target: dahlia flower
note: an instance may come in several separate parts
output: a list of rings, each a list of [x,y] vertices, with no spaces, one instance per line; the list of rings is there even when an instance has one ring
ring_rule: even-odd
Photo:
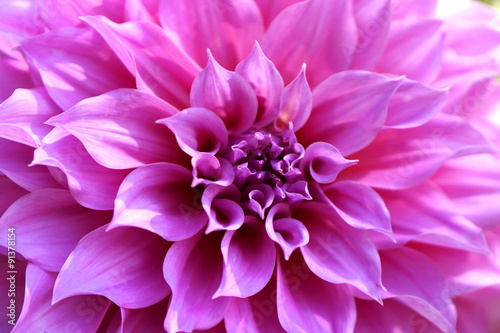
[[[498,14],[490,7],[471,0],[213,0],[77,0],[0,0],[0,243],[2,254],[2,332],[308,332],[498,332],[500,328],[500,115],[500,86],[494,79],[500,74]]]

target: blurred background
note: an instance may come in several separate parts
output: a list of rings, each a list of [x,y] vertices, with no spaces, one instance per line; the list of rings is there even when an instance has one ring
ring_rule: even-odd
[[[488,4],[500,9],[500,0],[478,0],[480,1]]]

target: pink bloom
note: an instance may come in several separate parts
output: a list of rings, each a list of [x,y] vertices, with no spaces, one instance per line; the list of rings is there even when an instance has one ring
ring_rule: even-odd
[[[0,187],[0,244],[5,250],[5,272],[15,269],[16,291],[2,302],[6,308],[15,300],[16,310],[1,325],[3,332],[77,331],[88,332],[412,332],[493,332],[500,328],[500,318],[494,309],[500,301],[500,181],[498,84],[493,81],[500,73],[496,47],[500,42],[496,13],[488,7],[468,0],[456,2],[451,13],[446,1],[376,0],[279,0],[73,1],[37,1],[0,2]],[[12,251],[7,234],[15,234],[16,260],[8,262]],[[3,279],[4,290],[12,289],[11,280]]]

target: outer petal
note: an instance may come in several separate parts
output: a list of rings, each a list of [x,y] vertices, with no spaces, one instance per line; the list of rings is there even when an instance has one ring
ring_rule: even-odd
[[[307,227],[310,237],[309,243],[300,249],[307,264],[316,275],[325,280],[334,283],[348,283],[365,293],[376,300],[380,300],[379,290],[382,286],[381,281],[381,275],[380,260],[376,249],[369,237],[364,231],[354,229],[346,224],[335,212],[331,207],[323,203],[312,202],[302,204],[293,212],[293,216],[304,223]]]
[[[257,5],[259,6],[262,17],[266,28],[268,27],[276,16],[287,7],[295,3],[299,2],[304,0],[276,0],[272,1],[264,0],[254,0]]]
[[[161,28],[153,24],[142,22],[129,22],[122,24],[117,24],[102,16],[94,17],[88,17],[82,19],[95,29],[106,41],[130,72],[136,76],[137,86],[140,90],[154,94],[181,109],[189,106],[189,89],[194,78],[201,69],[188,55],[177,47]]]
[[[0,217],[16,200],[29,193],[28,191],[19,186],[8,178],[8,177],[4,175],[0,175],[0,187],[2,190],[0,193]]]
[[[214,58],[209,54],[207,67],[195,78],[191,91],[191,105],[195,107],[203,107],[211,110],[217,114],[224,122],[229,133],[241,133],[249,129],[253,124],[256,118],[258,105],[256,96],[250,85],[242,76],[237,73],[226,70],[216,62]]]
[[[154,124],[156,120],[175,114],[177,110],[163,101],[151,95],[134,90],[120,89],[102,95],[82,101],[66,112],[49,120],[49,124],[63,127],[78,138],[83,144],[91,156],[100,164],[106,167],[116,169],[124,169],[137,167],[142,165],[161,161],[172,162],[182,161],[184,155],[179,149],[173,136],[162,125]]]
[[[6,316],[0,324],[0,330],[3,332],[10,332],[13,330],[13,326],[19,321],[21,310],[24,306],[25,290],[25,276],[26,268],[28,263],[19,259],[20,255],[16,255],[15,263],[13,265],[9,263],[8,252],[2,250],[5,254],[0,254],[0,260],[2,260],[0,266],[3,271],[0,282],[0,286],[5,292],[5,296],[0,300],[0,304],[6,311]],[[14,288],[10,285],[14,282]],[[10,304],[13,300],[14,305]],[[14,279],[12,278],[12,274],[14,275]]]
[[[388,104],[395,91],[401,85],[401,80],[388,78],[374,73],[361,71],[349,71],[333,75],[326,80],[313,91],[313,110],[306,124],[297,134],[300,141],[307,144],[319,141],[324,141],[333,145],[345,156],[355,152],[367,146],[375,137],[382,127],[386,119]]]
[[[0,227],[7,233],[7,228],[16,227],[16,233],[20,235],[16,242],[16,250],[31,262],[48,271],[59,271],[67,258],[78,242],[84,235],[108,222],[111,216],[108,212],[98,212],[87,209],[77,204],[68,190],[56,189],[44,189],[27,195],[16,201],[4,214],[0,219]],[[7,246],[7,238],[1,240],[0,244]]]
[[[49,329],[60,332],[81,330],[83,332],[95,332],[110,305],[110,301],[101,296],[91,295],[73,297],[62,301],[54,305],[51,304],[53,286],[56,279],[56,274],[47,272],[30,263],[26,271],[26,291],[24,303],[18,322],[12,331],[13,333],[36,332],[40,332]]]
[[[148,332],[162,332],[164,319],[167,311],[169,298],[165,298],[165,299],[157,303],[146,308],[134,309],[121,308],[122,326],[120,333],[134,333],[143,331]]]
[[[471,127],[467,121],[455,116],[442,115],[419,127],[401,130],[388,130],[380,133],[375,141],[364,150],[352,156],[352,157],[360,160],[358,164],[346,170],[342,175],[347,178],[357,180],[373,187],[388,189],[398,189],[411,187],[420,184],[431,176],[447,160],[454,157],[492,151],[482,134]]]
[[[224,261],[224,270],[220,286],[213,297],[228,296],[233,296],[242,298],[246,298],[255,294],[262,290],[269,281],[273,273],[276,259],[276,248],[273,242],[269,238],[263,225],[256,217],[248,216],[243,226],[237,230],[233,231],[227,231],[221,243],[221,248]]]
[[[410,0],[400,0],[396,1],[393,1],[393,20],[400,20],[404,19],[409,21],[416,18],[420,19],[434,16],[436,10],[437,0],[424,0],[417,2]],[[439,1],[440,3],[443,1]]]
[[[296,76],[304,62],[311,65],[308,74],[310,85],[314,87],[327,77],[336,72],[345,70],[350,66],[357,41],[355,21],[352,12],[351,1],[331,0],[315,0],[300,2],[287,8],[275,19],[266,32],[262,44],[264,51],[280,71],[286,83],[290,82]]]
[[[289,333],[308,332],[353,332],[356,319],[354,299],[347,286],[332,284],[322,280],[316,276],[297,260],[293,260],[294,264],[279,260],[278,265],[277,288],[278,314],[281,325]]]
[[[216,299],[212,297],[219,286],[222,269],[222,256],[219,251],[220,247],[220,237],[214,234],[204,235],[200,234],[189,239],[177,242],[170,248],[165,259],[163,270],[166,281],[172,289],[172,298],[165,321],[165,329],[169,332],[177,332],[181,331],[190,332],[196,329],[208,329],[214,327],[222,320],[230,305],[233,298],[229,297],[220,297]]]
[[[49,94],[62,109],[66,110],[85,98],[96,96],[114,89],[133,86],[133,79],[123,66],[118,62],[116,57],[99,35],[89,29],[65,28],[52,31],[27,40],[22,43],[23,49],[38,71]]]
[[[33,164],[37,164],[49,166],[57,167],[65,174],[66,180],[61,178],[60,183],[67,181],[68,186],[74,198],[82,205],[91,209],[104,210],[112,210],[114,206],[114,201],[120,185],[129,172],[129,170],[117,170],[105,168],[96,162],[89,154],[81,142],[62,128],[54,128],[43,140],[42,147],[35,150]]]
[[[155,233],[170,241],[176,241],[188,238],[194,235],[206,225],[208,219],[199,202],[201,194],[190,187],[192,176],[188,170],[178,165],[165,163],[159,163],[142,167],[135,170],[126,178],[120,187],[115,203],[115,212],[110,227],[129,226],[138,227]]]
[[[33,147],[39,146],[43,137],[51,130],[50,126],[44,124],[45,121],[61,112],[61,111],[50,98],[44,89],[40,88],[36,89],[17,89],[5,102],[0,105],[0,136],[4,138],[24,144]]]
[[[160,7],[160,19],[169,36],[179,44],[201,67],[207,62],[206,49],[211,49],[215,57],[225,68],[234,69],[237,63],[245,57],[251,50],[254,41],[261,38],[263,27],[262,19],[258,8],[252,0],[162,0]]]
[[[93,231],[84,237],[69,257],[58,276],[54,288],[53,301],[57,302],[74,295],[91,294],[96,294],[105,296],[121,307],[132,308],[140,308],[149,306],[156,303],[168,295],[170,289],[163,279],[161,272],[162,262],[168,248],[167,243],[159,237],[148,232],[135,228],[121,228],[109,231],[104,226]]]

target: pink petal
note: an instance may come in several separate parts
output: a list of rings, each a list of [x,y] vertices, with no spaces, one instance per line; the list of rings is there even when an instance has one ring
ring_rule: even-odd
[[[326,80],[313,91],[313,110],[306,124],[297,134],[300,142],[307,144],[319,141],[324,141],[333,145],[345,156],[353,153],[367,146],[376,136],[382,127],[386,119],[389,101],[401,83],[401,79],[391,79],[374,73],[361,71],[348,71],[333,75]]]
[[[254,295],[263,289],[269,281],[274,271],[276,256],[276,249],[274,244],[268,237],[265,228],[257,218],[251,216],[247,216],[245,223],[242,227],[234,231],[227,231],[224,236],[221,243],[221,247],[224,263],[224,269],[220,286],[213,297],[228,296],[233,296],[241,298],[245,298]]]
[[[257,98],[250,84],[239,74],[225,69],[220,65],[216,61],[210,54],[209,56],[207,67],[197,76],[192,85],[190,101],[193,107],[203,107],[211,110],[219,116],[224,122],[229,133],[242,133],[249,129],[254,123],[257,113]]]
[[[178,147],[172,134],[162,126],[154,122],[159,119],[167,117],[177,113],[176,109],[158,98],[139,91],[127,89],[119,89],[96,97],[87,99],[79,103],[69,110],[49,120],[49,124],[62,127],[75,136],[81,141],[91,156],[100,164],[108,168],[117,169],[124,169],[137,167],[146,164],[163,161],[170,162],[179,162],[185,157]]]
[[[258,8],[252,0],[178,0],[176,1],[162,1],[160,7],[160,20],[168,35],[179,44],[202,67],[207,61],[206,49],[210,49],[218,60],[225,68],[234,69],[237,63],[249,54],[255,40],[260,39],[263,31],[262,19]]]
[[[192,177],[191,172],[179,165],[164,163],[157,163],[138,168],[129,174],[120,187],[115,203],[114,215],[110,227],[130,226],[144,229],[153,232],[170,241],[176,241],[188,238],[194,235],[206,225],[208,219],[200,204],[200,193],[190,187]]]
[[[304,62],[311,66],[308,72],[308,80],[312,87],[316,86],[323,80],[334,73],[348,69],[351,63],[357,41],[355,21],[352,12],[352,6],[350,1],[334,0],[302,1],[285,9],[272,23],[263,38],[262,45],[264,52],[278,68],[284,79],[285,83],[289,83],[298,74]]]
[[[420,184],[434,174],[447,159],[466,155],[492,151],[482,134],[470,126],[467,121],[459,117],[441,114],[440,116],[419,127],[400,130],[392,129],[379,134],[376,140],[364,150],[352,156],[352,158],[360,159],[358,164],[346,170],[342,175],[349,179],[357,180],[373,187],[389,189],[398,189],[411,187]]]
[[[195,187],[201,184],[205,185],[214,184],[222,186],[229,186],[233,183],[235,176],[233,165],[227,160],[223,158],[220,158],[208,153],[201,153],[194,156],[191,161],[193,169],[192,171],[193,177],[191,187]]]
[[[65,28],[52,31],[24,41],[21,46],[38,71],[49,94],[62,109],[66,110],[86,98],[96,96],[111,90],[123,87],[133,87],[133,79],[99,35],[90,29]]]
[[[219,230],[237,230],[244,222],[245,217],[244,212],[239,203],[240,197],[241,195],[239,190],[234,184],[228,187],[224,187],[214,184],[208,186],[204,191],[201,198],[201,203],[208,217],[209,222],[206,231],[208,233]]]
[[[200,234],[189,239],[174,243],[167,254],[163,268],[165,279],[172,289],[172,298],[165,321],[165,329],[170,332],[176,332],[181,331],[190,332],[196,329],[209,329],[218,324],[224,317],[233,299],[232,297],[221,297],[214,299],[212,298],[220,283],[223,261],[219,250],[221,238],[216,234],[204,235]]]
[[[121,333],[121,316],[119,307],[113,303],[111,304],[102,320],[100,325],[96,333]]]
[[[2,31],[6,31],[13,35],[18,35],[21,37],[27,37],[39,34],[44,32],[44,22],[37,16],[38,3],[30,0],[19,0],[15,1],[3,1],[0,5],[0,26]]]
[[[247,82],[251,85],[257,97],[258,103],[258,109],[256,119],[254,126],[258,128],[266,126],[276,118],[279,111],[280,100],[284,87],[283,79],[272,62],[265,56],[259,44],[256,41],[251,54],[237,65],[235,71],[239,74],[244,77]]]
[[[371,188],[361,183],[349,181],[338,181],[321,189],[329,200],[332,206],[343,220],[353,227],[364,230],[375,230],[388,236],[392,239],[394,238],[391,226],[391,216],[382,198]]]
[[[334,182],[340,172],[349,167],[356,164],[358,161],[349,160],[345,159],[335,147],[325,142],[316,142],[307,147],[304,156],[300,163],[300,167],[301,171],[319,183],[326,184]]]
[[[51,166],[59,168],[67,178],[61,180],[62,184],[67,179],[68,186],[74,198],[82,205],[91,209],[104,210],[112,210],[114,206],[114,201],[120,184],[130,171],[128,170],[118,170],[105,168],[96,162],[89,154],[81,142],[75,137],[62,128],[58,127],[52,130],[43,140],[42,147],[35,150],[33,164]]]
[[[108,222],[111,216],[108,212],[100,212],[87,209],[78,204],[67,190],[57,189],[45,189],[28,194],[16,201],[3,215],[0,219],[0,226],[6,233],[8,228],[15,227],[17,234],[21,235],[16,242],[16,250],[31,262],[48,271],[59,271],[70,253],[76,246],[78,242],[84,235]],[[1,245],[7,245],[7,238],[0,240]]]
[[[301,128],[307,121],[310,115],[312,107],[312,94],[305,75],[305,64],[298,75],[284,90],[281,98],[278,116],[274,124],[275,128],[283,131],[288,129],[291,122],[295,131]]]
[[[292,262],[278,261],[277,289],[278,309],[278,314],[281,325],[288,332],[352,332],[356,321],[356,314],[354,300],[347,286],[328,283],[315,275],[297,259]]]
[[[136,78],[137,86],[140,90],[156,95],[180,109],[189,106],[189,90],[195,76],[201,69],[186,53],[179,49],[163,30],[156,25],[144,22],[129,22],[122,24],[117,24],[102,16],[93,17],[87,16],[82,19],[96,30],[106,41],[126,67]]]
[[[12,181],[5,175],[0,175],[0,187],[2,190],[0,193],[0,217],[16,200],[29,193],[29,192]]]
[[[456,310],[445,286],[445,282],[439,268],[428,257],[408,248],[402,247],[394,250],[380,252],[382,263],[382,280],[388,291],[387,298],[395,297],[397,300],[406,305],[430,321],[443,331],[453,332],[456,320]]]
[[[169,245],[161,238],[151,233],[135,228],[119,228],[115,230],[106,231],[106,225],[83,237],[62,268],[55,283],[53,299],[54,303],[75,295],[94,294],[105,296],[119,306],[130,308],[140,308],[149,306],[156,303],[168,295],[170,289],[163,279],[161,267]]]
[[[479,291],[457,299],[454,301],[457,307],[458,316],[457,325],[457,332],[469,332],[474,330],[488,332],[488,331],[493,332],[500,326],[500,320],[497,309],[500,307],[500,290],[499,285],[495,287],[486,288]]]
[[[380,278],[381,274],[380,260],[376,249],[366,232],[352,228],[343,221],[332,208],[325,204],[316,202],[301,203],[292,216],[306,224],[310,239],[307,245],[301,247],[301,251],[308,266],[316,275],[326,281],[334,283],[347,283],[355,287],[376,300],[380,300],[379,290],[382,286]]]
[[[395,20],[405,19],[409,21],[412,19],[420,19],[428,17],[432,17],[435,15],[437,0],[422,0],[418,2],[411,0],[398,0],[398,2],[394,2],[392,8],[392,19]]]
[[[414,188],[397,191],[380,191],[390,213],[392,224],[398,243],[404,243],[410,240],[438,245],[444,247],[449,247],[484,253],[488,253],[488,251],[482,231],[469,220],[457,213],[457,209],[441,190],[431,182],[426,182]],[[409,221],[419,221],[413,224]]]
[[[193,156],[200,152],[214,154],[225,149],[228,142],[228,136],[226,128],[222,120],[214,113],[207,109],[199,107],[194,107],[183,110],[171,117],[163,119],[157,121],[158,123],[166,125],[175,135],[180,148],[189,155]]]
[[[414,80],[404,79],[401,85],[389,102],[387,118],[384,125],[393,128],[405,128],[416,127],[424,124],[433,119],[446,103],[448,95],[448,91],[435,89]]]
[[[44,271],[33,264],[29,264],[26,271],[26,292],[24,305],[17,324],[12,332],[16,333],[27,332],[41,332],[49,329],[58,332],[74,331],[81,330],[87,332],[95,332],[110,305],[110,301],[104,297],[95,295],[78,296],[66,299],[54,305],[51,304],[53,287],[56,280],[56,274]]]
[[[466,56],[478,56],[493,50],[500,44],[500,32],[494,24],[487,22],[481,22],[475,21],[469,22],[461,20],[456,22],[452,21],[447,22],[446,37],[447,46],[459,54]]]
[[[390,31],[385,50],[374,70],[381,73],[391,73],[401,75],[405,75],[410,79],[427,83],[431,82],[436,78],[439,73],[440,69],[444,44],[444,35],[442,29],[442,21],[430,19],[429,20],[407,21],[392,22]]]
[[[255,3],[258,5],[266,27],[267,28],[278,14],[279,14],[287,7],[303,0],[275,0],[271,1],[265,0],[255,0]]]
[[[165,299],[157,303],[146,308],[134,309],[121,308],[122,324],[122,329],[119,333],[134,333],[143,331],[144,332],[164,332],[163,325],[164,320],[168,307],[168,298]]]

